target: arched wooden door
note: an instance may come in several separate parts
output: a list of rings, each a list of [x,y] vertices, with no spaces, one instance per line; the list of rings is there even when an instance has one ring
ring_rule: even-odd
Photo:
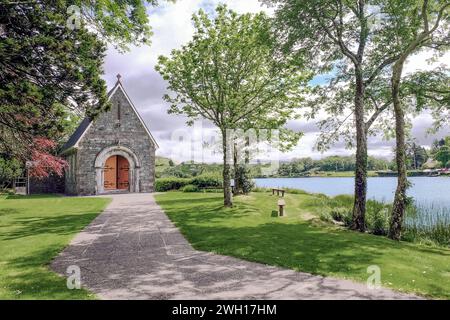
[[[117,178],[117,189],[126,190],[124,189],[128,190],[129,188],[129,163],[127,159],[121,156],[117,156],[117,165],[118,169]]]
[[[119,155],[115,155],[108,158],[106,161],[104,169],[104,190],[129,190],[129,163],[127,159]]]

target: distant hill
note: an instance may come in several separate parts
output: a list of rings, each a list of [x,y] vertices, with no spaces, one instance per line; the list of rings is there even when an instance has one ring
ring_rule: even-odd
[[[162,174],[168,169],[175,165],[173,161],[170,159],[165,157],[157,156],[156,155],[155,166],[155,170],[156,177],[161,177]]]
[[[164,166],[169,167],[172,160],[168,158],[159,156],[156,156],[156,166]]]
[[[221,175],[223,170],[222,164],[216,163],[198,163],[186,162],[176,163],[170,159],[165,157],[157,156],[155,161],[156,165],[156,178],[168,177],[172,177],[187,178],[204,174],[214,174]],[[261,172],[262,168],[271,166],[269,164],[250,164],[250,168],[252,176],[257,177],[262,176]]]
[[[200,175],[201,174],[220,174],[222,170],[222,165],[212,163],[210,164],[196,163],[184,162],[176,164],[175,162],[170,159],[163,157],[157,157],[156,162],[156,178],[167,177],[173,177],[186,178]]]
[[[281,161],[278,167],[272,168],[270,163],[249,164],[251,175],[256,178],[261,177],[291,177],[314,176],[353,176],[355,168],[354,157],[350,156],[330,156],[317,160],[309,158],[299,158],[288,161]],[[193,163],[189,161],[185,162],[177,163],[165,157],[156,157],[156,178],[169,177],[188,178],[204,174],[214,174],[221,175],[223,168],[222,164],[216,163]],[[368,157],[368,168],[371,176],[375,175],[374,171],[383,170],[393,170],[393,163],[385,159],[372,157]]]

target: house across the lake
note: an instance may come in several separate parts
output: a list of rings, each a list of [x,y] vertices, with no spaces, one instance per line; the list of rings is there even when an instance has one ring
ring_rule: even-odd
[[[112,105],[110,110],[102,113],[93,121],[86,117],[64,146],[61,153],[69,163],[65,173],[64,182],[64,193],[75,195],[87,195],[120,192],[153,192],[155,177],[155,151],[158,145],[125,90],[118,74],[118,79],[115,85],[107,95]]]

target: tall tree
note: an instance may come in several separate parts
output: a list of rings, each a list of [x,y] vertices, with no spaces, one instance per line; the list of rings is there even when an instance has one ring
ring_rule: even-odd
[[[444,143],[440,143],[439,145],[434,152],[433,157],[436,160],[440,162],[442,167],[448,167],[450,164],[450,136],[445,137],[447,138],[440,140]]]
[[[103,71],[102,67],[105,50],[105,41],[113,42],[119,48],[126,49],[127,44],[147,43],[150,32],[144,1],[127,0],[123,1],[91,1],[87,0],[61,1],[2,1],[0,7],[0,152],[23,162],[30,160],[36,163],[41,162],[42,166],[35,171],[36,175],[47,175],[45,168],[61,173],[64,163],[55,154],[58,140],[66,134],[68,112],[92,117],[108,107],[105,82],[101,78]]]
[[[428,159],[428,154],[425,148],[417,144],[415,140],[414,139],[411,141],[407,142],[406,147],[406,153],[407,161],[406,159],[407,167],[408,169],[412,169],[416,170],[420,168]]]
[[[67,18],[65,7],[37,2],[15,2],[15,4],[1,3],[0,25],[3,27],[0,36],[0,109],[0,144],[1,152],[15,157],[24,162],[30,160],[36,163],[42,159],[36,158],[46,155],[45,161],[54,158],[46,164],[56,164],[54,171],[61,172],[60,161],[55,158],[52,141],[57,140],[63,130],[62,125],[67,110],[80,111],[87,110],[90,116],[107,107],[106,88],[105,82],[101,79],[102,65],[105,47],[94,35],[83,28],[73,31],[67,28],[65,23]]]
[[[301,86],[309,79],[299,68],[287,63],[285,58],[274,56],[274,40],[271,35],[269,18],[263,13],[239,15],[220,4],[216,9],[216,18],[211,18],[202,10],[192,16],[196,31],[191,41],[178,50],[173,50],[170,57],[161,56],[156,68],[168,83],[168,89],[171,93],[164,96],[165,100],[171,103],[170,113],[186,114],[190,119],[187,124],[192,124],[194,119],[203,118],[209,120],[219,128],[222,138],[224,195],[224,206],[232,206],[230,183],[230,154],[228,130],[241,128],[244,120],[257,126],[259,119],[271,117],[275,119],[285,117],[293,112],[299,103]]]
[[[282,152],[286,152],[293,149],[297,144],[303,133],[288,129],[285,126],[288,120],[296,117],[288,112],[284,114],[268,114],[263,118],[257,119],[249,117],[237,125],[240,130],[236,131],[233,138],[233,162],[234,184],[234,194],[240,194],[243,190],[240,181],[242,176],[241,172],[250,172],[248,166],[253,157],[258,156],[252,151],[258,151],[258,144],[266,143],[275,149]],[[254,134],[254,140],[257,140],[256,146],[254,145],[255,141],[250,137]],[[248,130],[253,130],[250,134]],[[277,161],[277,159],[272,159],[272,161]]]
[[[308,57],[309,66],[313,67],[318,73],[329,73],[335,90],[334,95],[346,104],[334,105],[335,114],[341,114],[346,111],[347,101],[352,100],[352,108],[347,118],[353,117],[354,138],[356,142],[355,194],[352,229],[365,231],[365,221],[367,182],[367,138],[370,127],[385,109],[389,107],[390,102],[384,94],[385,87],[379,79],[390,65],[398,58],[397,54],[385,54],[391,46],[390,41],[379,42],[379,35],[383,32],[374,21],[383,17],[372,8],[377,1],[360,0],[356,1],[334,0],[261,0],[267,4],[275,6],[275,11],[277,30],[277,38],[286,53],[298,52],[299,57]],[[368,115],[369,106],[372,110],[372,114]],[[339,128],[342,124],[338,123],[335,127]]]
[[[151,40],[152,32],[147,11],[149,7],[156,7],[162,2],[174,2],[177,0],[103,0],[99,1],[85,0],[60,0],[61,6],[65,6],[73,19],[75,19],[77,14],[82,18],[80,22],[94,30],[99,38],[105,42],[109,43],[121,51],[129,50],[130,45],[135,45],[150,44]],[[74,9],[68,9],[72,5],[79,7],[79,12]],[[67,23],[74,23],[76,20],[72,20]]]
[[[399,48],[399,55],[394,64],[392,69],[391,84],[391,93],[393,102],[396,125],[395,127],[396,135],[396,157],[398,176],[397,188],[395,194],[390,227],[389,237],[396,240],[400,240],[405,209],[407,202],[406,191],[408,184],[407,178],[406,157],[405,126],[405,109],[402,102],[402,96],[401,89],[403,69],[406,62],[409,57],[420,49],[431,48],[441,51],[448,49],[450,42],[448,35],[449,12],[450,2],[438,0],[428,0],[418,1],[412,0],[399,2],[399,1],[392,0],[387,2],[383,9],[383,13],[387,15],[391,22],[389,26],[396,35],[395,42],[395,46]]]

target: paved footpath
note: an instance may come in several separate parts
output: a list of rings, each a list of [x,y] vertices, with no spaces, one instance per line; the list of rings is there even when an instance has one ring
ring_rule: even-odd
[[[113,200],[104,212],[74,238],[70,245],[52,262],[51,268],[60,274],[65,276],[68,265],[76,265],[80,266],[82,286],[94,292],[102,299],[394,299],[417,298],[411,295],[404,295],[387,289],[369,290],[366,285],[350,281],[318,276],[214,254],[194,250],[157,204],[151,194],[123,194],[110,196]]]

